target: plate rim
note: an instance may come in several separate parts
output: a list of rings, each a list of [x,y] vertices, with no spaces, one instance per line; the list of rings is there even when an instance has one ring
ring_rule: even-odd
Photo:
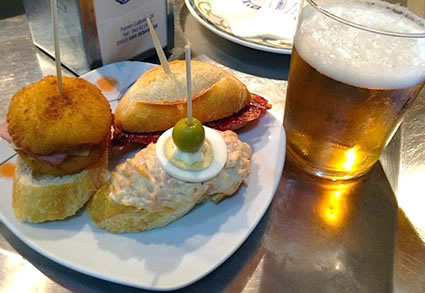
[[[197,277],[190,280],[171,287],[155,287],[145,283],[145,284],[123,280],[118,277],[111,277],[90,269],[85,264],[77,263],[72,259],[68,259],[61,257],[49,250],[41,243],[36,239],[30,239],[25,235],[26,231],[21,231],[21,229],[8,220],[6,216],[0,210],[0,219],[3,223],[18,239],[43,256],[63,266],[86,275],[119,284],[150,290],[165,291],[181,289],[190,285],[198,281],[208,275],[216,269],[232,256],[243,244],[252,233],[252,231],[256,228],[268,209],[274,197],[279,184],[285,162],[286,146],[286,134],[282,125],[281,139],[277,142],[282,142],[285,147],[281,158],[277,160],[276,168],[273,171],[279,175],[276,180],[273,180],[273,185],[271,189],[271,194],[266,202],[265,202],[262,210],[258,212],[258,216],[254,223],[249,228],[238,243],[232,247],[231,251],[217,262],[216,264],[200,274]],[[81,76],[82,79],[87,75],[96,73],[103,68],[115,64],[126,62],[129,61],[124,61],[106,65],[91,71]],[[266,116],[270,117],[274,123],[279,123],[278,119],[271,113],[267,113]],[[148,64],[145,62],[135,61],[131,61],[131,63],[135,62],[137,63]],[[110,104],[117,101],[109,100]],[[88,213],[85,209],[82,213]]]
[[[262,51],[286,55],[292,55],[292,48],[278,48],[257,43],[248,41],[243,38],[237,36],[224,31],[218,28],[212,23],[199,13],[197,9],[193,7],[195,5],[192,0],[185,0],[186,7],[194,18],[206,28],[212,32],[228,40],[243,46]]]

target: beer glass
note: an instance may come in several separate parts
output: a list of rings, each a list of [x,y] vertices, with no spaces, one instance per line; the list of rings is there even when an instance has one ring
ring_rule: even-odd
[[[310,173],[335,180],[349,179],[363,175],[376,163],[382,151],[397,129],[408,106],[413,102],[425,83],[425,20],[422,15],[417,15],[399,3],[393,4],[380,0],[304,0],[300,14],[292,53],[284,118],[284,124],[287,134],[287,152],[290,159]],[[416,0],[402,0],[408,4]]]

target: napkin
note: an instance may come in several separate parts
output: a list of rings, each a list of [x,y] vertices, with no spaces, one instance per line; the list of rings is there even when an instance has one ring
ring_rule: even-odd
[[[292,41],[295,32],[299,6],[299,0],[247,0],[234,0],[230,1],[224,0],[210,0],[211,7],[213,13],[225,19],[230,27],[232,34],[243,38],[260,37],[264,37],[279,40],[287,40]]]

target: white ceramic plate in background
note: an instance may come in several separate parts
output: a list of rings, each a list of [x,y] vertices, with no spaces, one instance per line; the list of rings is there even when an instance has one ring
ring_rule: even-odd
[[[299,7],[299,0],[234,0],[230,1],[226,0],[185,0],[186,5],[191,14],[204,26],[211,31],[229,40],[247,47],[279,54],[291,54],[293,39],[295,32]]]
[[[198,207],[179,220],[163,228],[138,233],[112,234],[94,226],[86,211],[66,220],[41,224],[20,223],[14,216],[11,204],[12,178],[0,177],[0,219],[17,237],[38,252],[58,263],[82,273],[117,283],[153,290],[171,290],[186,286],[200,279],[216,268],[235,252],[255,228],[267,209],[273,197],[280,179],[284,163],[286,142],[285,133],[281,124],[272,114],[266,114],[255,126],[240,133],[240,139],[250,144],[253,150],[251,170],[248,186],[244,186],[231,198],[225,200],[218,204],[208,203]],[[113,109],[117,104],[116,99],[120,93],[136,80],[140,74],[154,65],[140,62],[119,62],[95,70],[82,77],[95,84],[106,77],[115,87],[111,89],[103,85],[104,93],[111,102]],[[3,139],[0,143],[0,163],[14,153]],[[13,165],[15,157],[7,162]]]

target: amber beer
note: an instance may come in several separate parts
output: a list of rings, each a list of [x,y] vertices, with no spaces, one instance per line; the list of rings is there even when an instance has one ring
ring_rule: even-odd
[[[333,179],[348,179],[362,175],[373,166],[400,123],[403,114],[424,86],[425,74],[425,38],[411,38],[380,34],[356,28],[332,19],[313,8],[306,5],[300,17],[300,24],[297,30],[292,54],[284,120],[288,143],[287,150],[289,157],[308,171],[314,174]],[[377,1],[373,8],[367,7],[364,2],[348,1],[348,3],[326,6],[331,13],[347,15],[347,11],[351,11],[357,20],[373,27],[394,27],[393,13],[388,4]],[[404,11],[407,15],[400,23],[411,32],[425,32],[425,25],[423,20]],[[361,9],[367,9],[367,13],[361,13]],[[374,11],[377,16],[372,18]],[[384,12],[387,17],[381,17]]]

